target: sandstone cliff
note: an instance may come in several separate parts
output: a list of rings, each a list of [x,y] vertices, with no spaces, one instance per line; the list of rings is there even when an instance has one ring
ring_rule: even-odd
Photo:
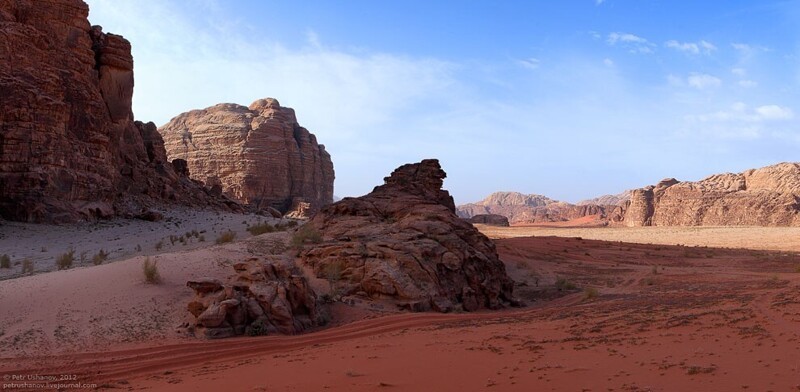
[[[133,88],[133,62],[128,41],[117,35],[103,33],[99,26],[89,26],[88,7],[82,0],[1,0],[0,6],[0,97],[0,215],[7,219],[42,222],[47,221],[63,222],[133,213],[150,202],[161,200],[201,205],[216,204],[198,186],[176,174],[166,157],[162,141],[154,125],[134,122],[131,107]]]
[[[483,308],[494,308],[516,303],[512,297],[513,282],[506,274],[504,265],[498,258],[494,243],[469,224],[456,216],[454,202],[448,192],[441,189],[445,175],[437,160],[429,159],[419,163],[403,165],[397,169],[369,194],[358,198],[347,198],[323,208],[302,229],[321,233],[321,242],[311,245],[301,252],[303,262],[314,269],[317,276],[323,277],[335,272],[344,294],[361,293],[374,298],[391,298],[414,310],[427,310],[448,311],[458,307],[471,311]]]
[[[714,175],[698,182],[680,182],[674,179],[666,179],[653,186],[634,190],[625,211],[625,225],[630,226],[697,226],[701,225],[718,226],[750,225],[761,226],[800,226],[800,163],[782,163],[775,165],[734,174],[730,173]]]
[[[317,143],[316,137],[298,123],[293,109],[280,106],[277,100],[268,98],[255,101],[249,107],[233,104],[221,104],[200,110],[195,110],[179,115],[158,129],[164,137],[168,156],[172,159],[180,158],[187,161],[191,177],[210,186],[219,185],[225,194],[255,209],[274,208],[284,213],[302,203],[309,203],[306,207],[312,211],[332,202],[334,171],[330,156],[322,145]]]

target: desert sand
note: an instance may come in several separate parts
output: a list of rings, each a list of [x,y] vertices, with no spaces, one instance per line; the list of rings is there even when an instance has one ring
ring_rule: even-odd
[[[83,383],[124,390],[190,391],[207,390],[330,390],[334,391],[409,390],[455,391],[495,389],[499,390],[668,391],[795,390],[799,389],[800,333],[800,254],[784,251],[748,250],[612,242],[560,237],[508,238],[495,241],[510,274],[518,283],[514,293],[529,304],[523,309],[451,314],[418,313],[378,314],[364,309],[356,299],[335,305],[335,316],[351,321],[302,335],[254,337],[207,341],[182,336],[174,329],[186,316],[182,309],[192,290],[182,286],[188,277],[225,273],[221,264],[263,249],[277,234],[268,234],[220,246],[158,256],[164,284],[152,287],[141,282],[141,257],[104,265],[6,280],[0,286],[3,317],[0,376],[35,374],[70,374]],[[22,343],[10,344],[27,329],[43,329]],[[735,238],[748,237],[747,229],[721,231]],[[776,244],[793,229],[771,230]],[[771,242],[760,240],[740,244],[748,248]],[[717,241],[726,234],[711,230]],[[103,325],[126,327],[116,331]]]

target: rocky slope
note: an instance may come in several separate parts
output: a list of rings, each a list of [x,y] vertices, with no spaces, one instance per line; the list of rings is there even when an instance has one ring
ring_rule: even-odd
[[[322,145],[317,143],[316,137],[298,123],[293,109],[280,106],[277,100],[268,98],[255,101],[249,107],[233,104],[221,104],[200,110],[195,110],[179,115],[158,129],[164,137],[168,156],[172,159],[180,158],[187,161],[191,177],[210,186],[219,185],[223,193],[255,209],[274,208],[285,213],[295,206],[308,203],[307,209],[314,211],[324,205],[332,202],[334,173],[330,156]]]
[[[456,211],[460,217],[467,219],[480,215],[501,215],[507,217],[511,224],[540,223],[559,222],[572,220],[588,216],[597,216],[599,221],[611,220],[616,221],[620,219],[619,210],[614,206],[607,206],[591,204],[576,205],[558,201],[539,195],[526,195],[515,192],[495,192],[482,201],[458,206]]]
[[[337,279],[342,294],[359,293],[372,297],[392,299],[413,310],[427,310],[448,311],[458,307],[470,311],[482,308],[497,308],[515,302],[512,296],[513,282],[506,274],[504,264],[499,261],[494,244],[470,224],[456,216],[454,202],[448,192],[441,189],[445,175],[437,160],[429,159],[418,163],[401,166],[385,179],[385,184],[377,187],[369,194],[356,198],[347,198],[323,208],[302,229],[309,233],[321,233],[321,242],[309,246],[301,252],[302,261],[313,268],[317,276]]]
[[[232,265],[237,274],[229,278],[229,282],[225,284],[216,279],[204,278],[187,282],[187,286],[194,290],[195,298],[187,305],[187,309],[197,319],[192,329],[196,335],[211,338],[221,338],[240,335],[294,334],[326,323],[328,317],[325,311],[318,303],[316,295],[301,272],[291,261],[281,256],[268,256],[263,260],[255,258]]]
[[[623,205],[630,200],[631,196],[632,190],[627,190],[619,194],[613,195],[605,195],[591,199],[579,201],[576,205],[590,205],[613,206],[619,206]]]
[[[168,201],[200,205],[218,204],[198,186],[177,174],[167,160],[161,137],[152,123],[134,122],[131,106],[133,87],[133,62],[130,43],[121,36],[104,33],[99,26],[89,26],[88,7],[82,0],[0,0],[0,97],[0,215],[6,219],[42,222],[48,221],[63,222],[133,213],[154,201]]]
[[[666,179],[656,185],[634,190],[630,201],[626,207],[625,222],[626,226],[696,226],[700,225],[717,226],[751,225],[760,226],[800,226],[800,163],[782,163],[775,165],[746,171],[742,173],[730,173],[714,175],[698,182],[680,182],[674,179]]]

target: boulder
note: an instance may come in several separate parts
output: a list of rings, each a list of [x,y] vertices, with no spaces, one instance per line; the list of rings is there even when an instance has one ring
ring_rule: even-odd
[[[325,310],[319,306],[316,295],[295,265],[288,259],[278,256],[271,256],[265,259],[254,258],[232,265],[236,274],[230,277],[226,283],[210,278],[204,278],[186,283],[194,291],[196,296],[187,304],[187,309],[196,319],[195,326],[203,337],[218,338],[244,334],[259,335],[274,333],[295,334],[326,323],[327,317]]]
[[[510,226],[508,218],[502,215],[494,214],[479,214],[467,219],[468,222],[474,224],[481,224],[506,227]]]
[[[358,198],[347,198],[323,208],[305,225],[298,230],[304,233],[321,233],[321,242],[307,244],[300,254],[302,261],[314,269],[316,275],[330,280],[347,295],[361,292],[373,298],[382,298],[396,301],[398,306],[415,311],[435,310],[449,311],[458,303],[466,310],[476,310],[482,308],[498,308],[516,303],[513,297],[513,281],[507,276],[504,265],[498,258],[494,244],[471,225],[456,215],[452,197],[442,187],[446,174],[435,159],[427,159],[418,163],[403,165],[397,169],[369,194]]]

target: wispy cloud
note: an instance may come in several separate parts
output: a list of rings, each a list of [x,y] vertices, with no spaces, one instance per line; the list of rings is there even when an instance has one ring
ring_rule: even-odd
[[[717,47],[711,43],[704,40],[697,42],[679,42],[675,40],[670,40],[665,42],[665,46],[669,48],[674,49],[678,51],[687,53],[695,55],[703,53],[704,54],[709,54],[717,50]]]
[[[718,87],[722,84],[722,80],[712,75],[696,73],[693,73],[688,76],[687,81],[688,85],[695,88],[700,89],[704,89]]]
[[[518,63],[522,66],[529,69],[536,69],[540,66],[541,62],[542,61],[536,58],[528,58],[526,59],[518,60]]]
[[[617,32],[613,32],[608,34],[606,41],[606,43],[612,46],[620,46],[626,48],[629,52],[636,53],[653,53],[654,49],[656,45],[644,38],[630,33]]]

